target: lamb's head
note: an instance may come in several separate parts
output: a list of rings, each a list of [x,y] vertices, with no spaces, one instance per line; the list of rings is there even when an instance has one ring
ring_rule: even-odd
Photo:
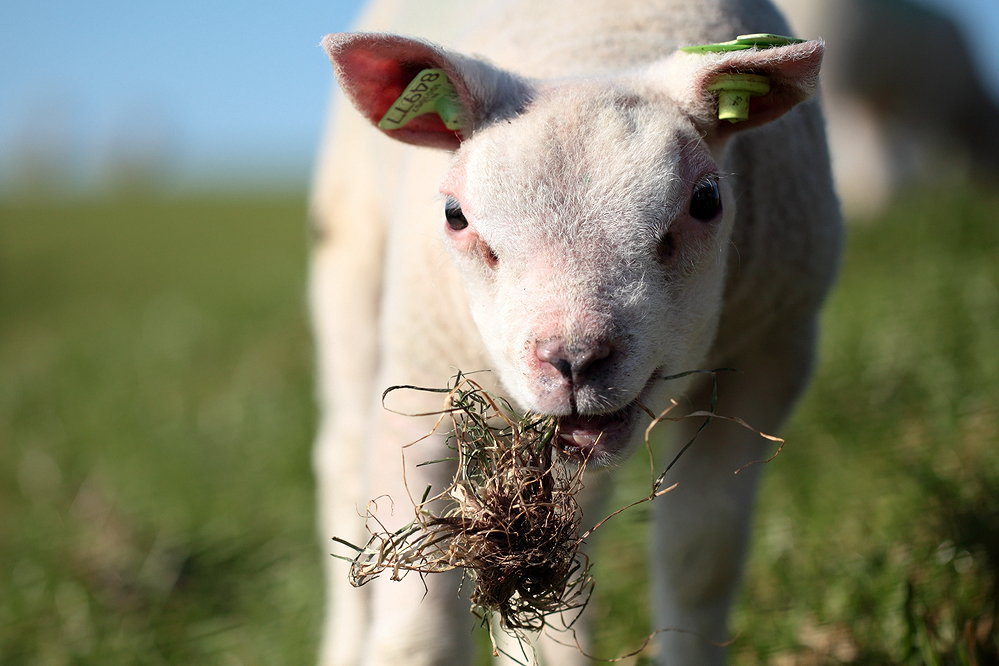
[[[475,321],[506,390],[523,409],[559,416],[565,445],[599,463],[616,459],[633,439],[640,403],[657,407],[666,388],[661,378],[701,367],[710,349],[719,317],[735,203],[720,167],[728,138],[736,131],[774,119],[808,97],[814,87],[822,50],[815,42],[769,50],[705,56],[676,54],[613,79],[529,82],[483,63],[423,43],[386,35],[336,35],[325,41],[343,87],[360,111],[377,124],[410,81],[425,67],[445,70],[461,103],[461,129],[451,131],[436,114],[418,116],[407,127],[386,132],[406,142],[455,149],[453,163],[442,183],[441,234],[462,278]],[[746,71],[768,75],[772,92],[753,99],[749,121],[735,125],[717,120],[715,99],[704,88],[721,74]]]
[[[452,256],[462,272],[475,320],[507,390],[518,403],[535,411],[566,417],[561,433],[577,446],[588,448],[602,431],[598,454],[618,450],[628,438],[636,414],[635,400],[653,389],[659,376],[698,367],[708,350],[718,317],[731,215],[722,204],[724,179],[695,129],[674,108],[620,88],[583,84],[540,91],[519,118],[487,127],[463,144],[441,189],[446,198],[443,227]]]

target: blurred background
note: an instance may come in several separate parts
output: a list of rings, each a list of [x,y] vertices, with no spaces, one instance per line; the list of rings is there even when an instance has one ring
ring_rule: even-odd
[[[260,186],[303,189],[307,181],[331,84],[331,68],[318,43],[323,34],[348,28],[361,2],[353,1],[275,3],[214,0],[209,2],[137,3],[98,0],[84,3],[53,0],[26,3],[5,3],[0,10],[0,189],[6,195],[38,187],[77,195],[140,187],[170,192],[227,189],[254,190]]]
[[[322,598],[309,453],[314,424],[311,347],[304,301],[307,187],[331,86],[330,66],[318,44],[322,34],[349,28],[359,2],[77,2],[0,3],[0,665],[126,664],[308,664],[314,660]],[[984,0],[782,0],[795,31],[828,40],[824,93],[836,173],[850,229],[841,282],[825,315],[822,359],[813,388],[786,433],[789,445],[767,469],[744,591],[735,613],[733,664],[999,664],[999,39],[999,2]],[[631,650],[650,629],[644,610],[644,513],[635,509],[611,524],[598,543],[597,603],[605,627],[596,646],[608,658]],[[642,461],[635,461],[615,503],[643,493]]]

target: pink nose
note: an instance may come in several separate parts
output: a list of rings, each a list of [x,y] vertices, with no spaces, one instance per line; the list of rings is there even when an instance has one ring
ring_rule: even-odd
[[[577,386],[588,381],[601,365],[600,361],[609,358],[612,352],[610,345],[604,340],[589,340],[575,341],[571,344],[567,343],[560,337],[553,337],[545,340],[536,342],[536,354],[538,359],[555,368],[562,377]]]

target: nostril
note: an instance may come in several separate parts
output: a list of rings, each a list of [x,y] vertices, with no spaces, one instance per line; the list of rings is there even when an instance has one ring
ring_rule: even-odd
[[[597,361],[608,358],[611,354],[611,349],[609,344],[601,342],[595,344],[590,348],[589,355],[587,359],[587,366]]]
[[[573,372],[571,363],[567,360],[563,359],[555,359],[555,360],[548,362],[555,367],[564,378],[572,380]]]
[[[539,360],[552,366],[565,378],[577,383],[584,379],[596,369],[600,361],[611,356],[611,346],[604,342],[596,342],[571,345],[566,345],[559,337],[536,342],[536,354]]]
[[[563,377],[571,380],[572,372],[572,367],[571,363],[567,357],[564,346],[560,340],[556,338],[536,342],[536,354],[539,360],[556,368]]]
[[[604,343],[596,343],[591,346],[584,348],[577,356],[573,364],[573,374],[575,381],[585,378],[592,378],[599,372],[602,365],[600,362],[611,356],[611,350],[610,346]]]

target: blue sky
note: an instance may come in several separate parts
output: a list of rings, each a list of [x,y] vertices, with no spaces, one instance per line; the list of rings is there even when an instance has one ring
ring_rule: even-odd
[[[156,155],[165,160],[166,170],[179,186],[275,182],[295,185],[306,183],[331,83],[330,67],[318,44],[322,34],[349,28],[361,2],[357,0],[334,0],[281,3],[246,0],[174,0],[170,3],[114,0],[71,2],[67,0],[0,1],[0,191],[26,153],[49,154],[80,187],[93,187],[111,162],[124,153]],[[921,0],[926,3],[947,6],[970,32],[973,49],[980,55],[983,72],[999,92],[999,0]]]
[[[25,150],[24,143],[52,142],[51,150],[68,152],[71,172],[84,181],[92,181],[117,148],[127,150],[129,142],[152,142],[148,149],[166,151],[173,169],[186,182],[205,180],[237,181],[276,178],[300,182],[308,173],[331,84],[331,68],[318,42],[325,33],[348,29],[360,4],[353,0],[331,0],[281,3],[252,0],[173,0],[169,2],[146,2],[142,0],[32,0],[0,2],[0,178],[11,170],[10,159]]]

